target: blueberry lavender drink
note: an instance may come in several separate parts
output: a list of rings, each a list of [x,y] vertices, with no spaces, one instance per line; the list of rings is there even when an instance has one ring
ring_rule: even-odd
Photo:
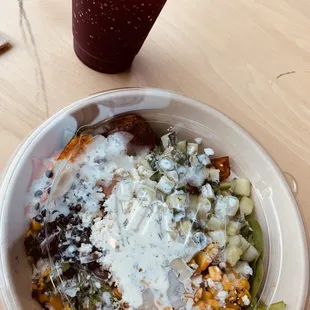
[[[72,0],[73,17],[73,25],[74,47],[76,54],[82,62],[91,68],[106,73],[115,73],[123,71],[130,67],[134,58],[142,46],[152,27],[165,4],[166,0]]]

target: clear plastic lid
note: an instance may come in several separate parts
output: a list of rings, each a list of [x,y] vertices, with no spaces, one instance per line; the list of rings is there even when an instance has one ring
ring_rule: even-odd
[[[219,157],[226,155],[230,156],[232,168],[238,176],[249,178],[253,186],[252,197],[255,203],[255,214],[263,229],[265,245],[264,279],[259,294],[261,300],[268,304],[282,300],[286,302],[288,309],[304,309],[308,288],[308,261],[306,240],[303,226],[296,203],[283,176],[276,165],[265,151],[235,123],[215,110],[194,100],[166,91],[151,89],[123,89],[97,94],[83,100],[59,112],[31,134],[17,152],[4,176],[1,188],[2,221],[1,238],[4,250],[1,254],[2,266],[1,276],[3,280],[2,291],[2,300],[8,309],[29,309],[29,303],[24,288],[30,282],[29,271],[24,259],[25,253],[15,247],[28,225],[21,211],[25,196],[19,198],[14,195],[14,188],[25,194],[31,175],[31,162],[34,157],[42,160],[49,157],[64,146],[80,126],[92,125],[109,117],[126,112],[134,112],[144,117],[158,136],[165,134],[170,127],[177,128],[179,139],[193,141],[198,137],[202,138],[202,147],[211,147]],[[51,184],[49,204],[53,204],[58,190],[63,188],[61,180],[66,173],[73,174],[74,168],[70,163],[70,158],[66,158],[58,168],[59,173],[54,179],[55,184]],[[14,255],[22,261],[18,266],[11,261]],[[51,235],[47,224],[45,233],[49,239]],[[56,216],[51,208],[48,217]],[[55,260],[51,257],[51,266],[56,266]],[[11,230],[11,225],[20,229]],[[300,266],[292,270],[291,266]],[[19,209],[11,207],[20,205]],[[81,146],[81,140],[76,146]],[[67,139],[63,137],[65,131]],[[32,304],[33,309],[38,306]],[[21,279],[19,284],[17,279]]]

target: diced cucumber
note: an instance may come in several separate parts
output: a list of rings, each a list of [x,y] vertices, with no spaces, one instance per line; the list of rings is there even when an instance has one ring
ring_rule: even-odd
[[[182,236],[187,235],[190,231],[192,226],[191,222],[188,220],[182,220],[179,225],[179,229],[181,237]]]
[[[248,198],[247,196],[243,196],[240,201],[240,211],[246,216],[252,213],[254,207],[254,203],[252,199]]]
[[[164,171],[169,171],[174,170],[175,166],[175,165],[174,161],[170,158],[166,156],[160,159],[158,164],[161,170],[162,169]]]
[[[198,196],[196,195],[189,195],[189,199],[190,207],[191,209],[196,211],[197,210],[197,206]]]
[[[239,234],[240,229],[240,225],[241,226],[239,222],[236,222],[232,221],[227,225],[227,229],[226,229],[228,237],[229,236],[234,236],[238,234]]]
[[[138,170],[138,172],[141,177],[146,177],[144,178],[150,179],[151,177],[155,172],[152,170],[148,170],[150,169],[144,168],[146,167],[142,165],[140,166],[139,166],[137,170]]]
[[[183,153],[186,153],[187,149],[187,141],[181,141],[176,144],[176,149]]]
[[[164,149],[168,149],[167,148],[172,146],[175,145],[176,140],[176,136],[174,132],[171,132],[161,137],[161,141]]]
[[[231,188],[232,182],[230,181],[224,181],[219,184],[219,189],[222,190],[227,190]]]
[[[139,161],[140,165],[144,166],[146,169],[151,170],[152,170],[152,168],[149,162],[146,158],[142,157],[141,157]]]
[[[170,141],[169,137],[170,133],[167,134],[161,137],[161,141],[164,148],[165,149],[169,147],[170,145]]]
[[[260,254],[257,250],[253,245],[250,245],[247,250],[243,253],[241,258],[243,258],[241,259],[247,262],[251,262],[258,258]]]
[[[240,259],[240,257],[242,253],[241,249],[239,247],[231,245],[228,245],[225,250],[224,257],[226,257],[226,261],[233,267]]]
[[[172,194],[167,196],[166,202],[171,209],[176,209],[185,208],[187,204],[187,196],[184,194]]]
[[[176,171],[174,170],[170,171],[169,170],[166,174],[169,179],[176,183],[178,183],[179,179],[179,177]]]
[[[234,194],[238,196],[250,196],[251,188],[251,184],[249,180],[247,179],[234,179],[232,183],[232,189]]]
[[[209,171],[209,177],[210,181],[217,183],[220,181],[220,170],[214,168],[210,168]]]
[[[198,152],[198,145],[199,144],[195,143],[188,142],[187,145],[187,155],[191,156],[192,155],[196,155]]]
[[[213,200],[215,197],[215,195],[211,185],[208,183],[203,186],[202,185],[201,191],[202,195],[207,198]]]
[[[197,204],[197,208],[198,212],[197,213],[198,217],[206,221],[208,219],[208,215],[211,209],[211,202],[208,200],[209,199],[201,195],[198,197]]]
[[[212,231],[207,234],[211,237],[212,241],[217,243],[219,247],[222,247],[226,245],[226,235],[225,231],[221,230],[217,231]]]
[[[162,176],[162,173],[159,172],[155,172],[150,178],[150,180],[158,182]]]
[[[240,235],[241,237],[241,244],[240,249],[241,247],[242,252],[245,252],[248,248],[250,245],[250,244],[245,238]]]
[[[230,245],[234,245],[239,247],[243,253],[247,250],[250,244],[247,240],[240,235],[235,235],[233,236],[228,236],[228,242]]]
[[[140,202],[144,205],[150,205],[153,200],[154,200],[156,195],[155,191],[151,188],[144,185],[140,185],[137,189],[136,191],[136,195]]]
[[[224,228],[224,222],[220,219],[214,216],[212,216],[207,223],[207,228],[210,230],[220,230]]]
[[[238,246],[236,247],[241,247],[241,237],[240,235],[236,235],[234,236],[228,236],[228,243],[231,245]]]
[[[159,181],[156,187],[162,192],[166,194],[170,194],[173,190],[175,185],[175,183],[167,178],[166,176],[162,176]]]
[[[179,176],[179,178],[184,178],[186,175],[186,173],[188,169],[189,168],[181,165],[177,167],[177,172]]]
[[[196,166],[201,165],[201,164],[198,159],[197,155],[190,155],[189,161],[192,167]]]

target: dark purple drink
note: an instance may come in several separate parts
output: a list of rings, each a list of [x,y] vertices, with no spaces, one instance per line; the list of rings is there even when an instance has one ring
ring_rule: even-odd
[[[91,68],[98,71],[108,73],[115,73],[124,71],[130,67],[134,58],[139,51],[152,27],[167,0],[73,0],[73,24],[74,48],[77,55],[82,62]]]

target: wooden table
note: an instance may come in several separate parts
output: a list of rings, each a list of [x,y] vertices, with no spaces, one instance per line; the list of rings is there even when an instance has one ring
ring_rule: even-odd
[[[283,170],[296,178],[299,190],[298,198],[304,217],[310,228],[309,187],[310,181],[310,0],[169,0],[153,30],[135,61],[130,73],[115,75],[100,74],[84,66],[75,56],[72,46],[71,21],[71,0],[25,0],[24,4],[38,50],[46,85],[48,109],[38,91],[33,50],[24,43],[19,23],[19,10],[17,1],[0,0],[0,29],[10,35],[12,46],[9,50],[0,52],[0,137],[2,144],[0,156],[0,170],[4,167],[12,152],[28,133],[51,114],[74,101],[95,92],[112,88],[132,86],[149,86],[171,89],[207,102],[229,116],[249,131],[271,154]]]

